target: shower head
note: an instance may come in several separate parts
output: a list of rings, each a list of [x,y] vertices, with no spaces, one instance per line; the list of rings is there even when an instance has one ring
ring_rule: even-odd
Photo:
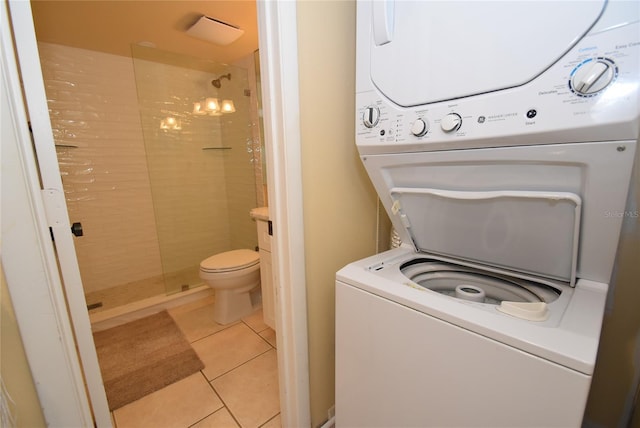
[[[231,80],[231,73],[227,73],[229,74],[222,75],[218,77],[218,78],[211,81],[211,83],[214,87],[219,88],[221,88],[221,79],[224,78]]]

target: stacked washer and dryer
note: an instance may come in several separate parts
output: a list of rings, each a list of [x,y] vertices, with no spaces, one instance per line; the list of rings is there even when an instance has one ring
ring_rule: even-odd
[[[336,274],[336,426],[343,427],[580,426],[595,365],[608,286],[612,273],[639,132],[640,5],[629,1],[539,2],[459,2],[364,0],[357,3],[356,142],[363,163],[403,243],[401,247],[348,265]]]

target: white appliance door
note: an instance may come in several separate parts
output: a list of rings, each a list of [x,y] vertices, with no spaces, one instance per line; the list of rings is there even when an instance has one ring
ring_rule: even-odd
[[[403,242],[412,244],[416,249],[564,280],[574,276],[574,266],[578,277],[602,283],[609,283],[621,224],[627,195],[628,185],[634,160],[635,141],[584,143],[372,155],[364,156],[363,161],[378,194]]]
[[[390,189],[394,212],[403,216],[402,221],[418,251],[439,254],[560,280],[574,285],[581,210],[581,198],[573,193],[561,192],[509,190],[493,191],[457,191],[438,189],[404,187]]]
[[[567,1],[416,1],[373,0],[371,7],[372,40],[371,45],[371,78],[375,86],[389,99],[398,105],[407,107],[447,100],[523,85],[542,73],[558,60],[586,34],[599,18],[606,5],[606,0],[573,2]],[[445,85],[441,82],[456,82]]]

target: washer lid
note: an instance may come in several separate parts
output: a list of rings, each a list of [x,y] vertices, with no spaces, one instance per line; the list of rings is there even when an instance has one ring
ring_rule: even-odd
[[[447,100],[523,85],[541,74],[574,46],[593,26],[605,9],[605,0],[572,2],[566,1],[413,1],[373,0],[371,5],[372,31],[370,72],[373,83],[385,96],[398,105],[407,107]]]
[[[259,254],[258,252],[246,249],[242,249],[238,250],[234,250],[214,255],[201,262],[200,267],[202,270],[211,271],[228,271],[237,270],[257,264],[259,261]]]
[[[581,199],[578,195],[568,192],[524,191],[456,191],[427,188],[391,188],[392,213],[399,217],[418,252],[438,254],[566,282],[573,286],[575,282],[581,209]]]

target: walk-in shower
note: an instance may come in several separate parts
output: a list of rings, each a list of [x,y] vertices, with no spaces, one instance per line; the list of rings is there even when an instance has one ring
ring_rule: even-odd
[[[96,311],[155,296],[175,293],[199,286],[198,267],[201,260],[214,254],[236,248],[255,248],[257,241],[255,227],[249,215],[250,209],[263,204],[258,115],[252,94],[253,56],[236,67],[165,52],[134,44],[130,58],[42,42],[39,47],[57,151],[70,218],[83,224],[84,236],[74,239],[88,306]],[[195,104],[210,99],[233,103],[233,112],[211,109],[195,110]],[[220,88],[211,83],[227,76]]]

